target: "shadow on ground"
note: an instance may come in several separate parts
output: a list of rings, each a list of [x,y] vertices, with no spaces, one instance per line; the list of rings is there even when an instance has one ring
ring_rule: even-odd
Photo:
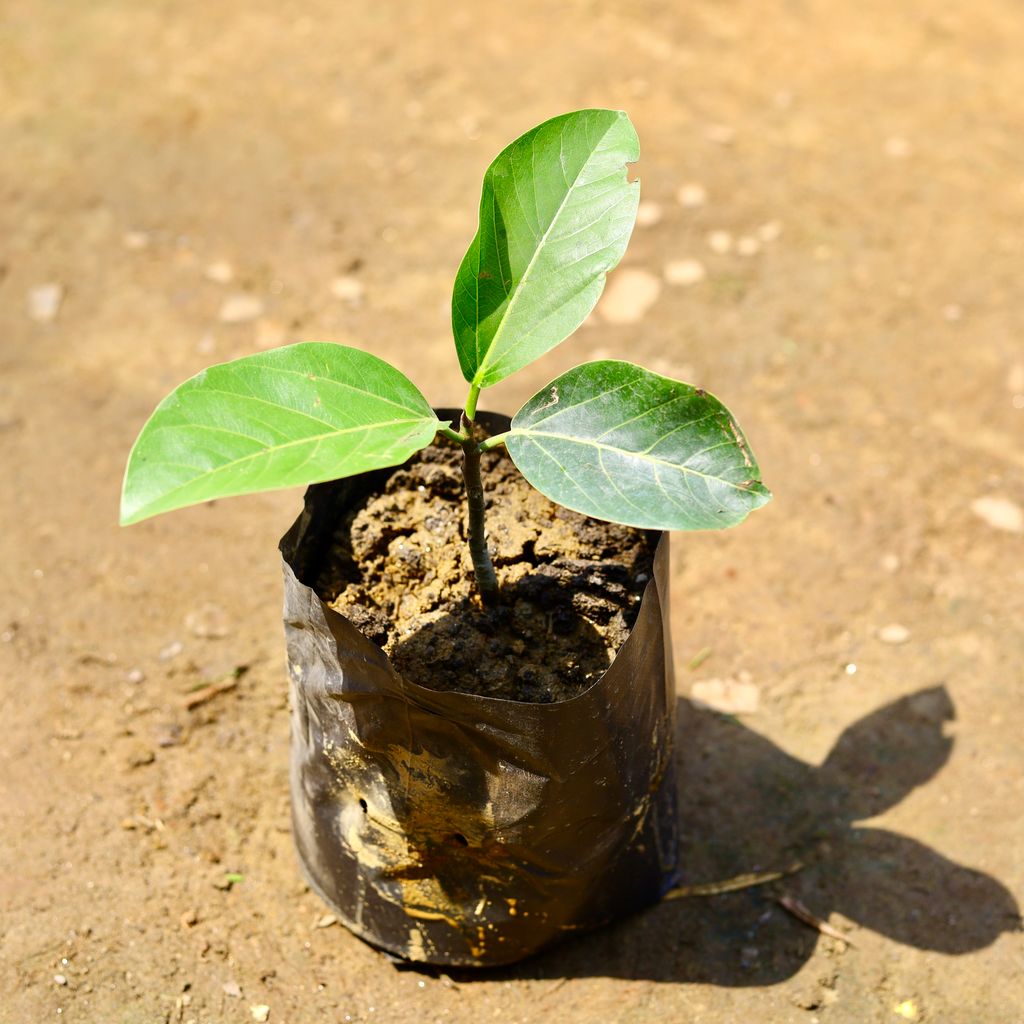
[[[806,867],[779,882],[730,894],[669,901],[609,928],[573,939],[521,965],[486,973],[488,977],[569,978],[594,975],[737,986],[773,984],[792,977],[810,957],[820,936],[794,919],[777,902],[782,894],[794,896],[821,919],[834,912],[905,945],[958,955],[988,946],[1003,932],[1020,929],[1019,909],[1009,891],[995,879],[946,859],[941,853],[905,836],[857,824],[891,807],[934,776],[948,758],[954,742],[944,732],[955,711],[945,689],[936,686],[890,704],[846,728],[821,767],[797,760],[733,719],[679,700],[679,737],[684,883],[715,881],[755,870],[773,870],[801,861]],[[460,981],[482,976],[459,971]]]

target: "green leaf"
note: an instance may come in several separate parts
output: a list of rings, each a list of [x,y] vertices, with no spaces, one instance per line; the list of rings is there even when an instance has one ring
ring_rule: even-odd
[[[213,366],[182,384],[159,405],[139,435],[129,458],[122,495],[121,524],[126,525],[163,512],[221,497],[313,483],[399,464],[430,442],[441,424],[417,388],[401,373],[377,357],[355,349],[328,343],[307,343],[288,346]]]
[[[453,331],[463,374],[470,383],[482,388],[493,385],[562,342],[584,321],[602,293],[606,275],[623,255],[634,224],[639,197],[639,182],[628,183],[626,164],[639,158],[639,142],[627,115],[620,111],[592,109],[574,112],[551,119],[522,136],[503,151],[485,173],[478,231],[457,273],[452,302]]]
[[[515,464],[531,484],[555,502],[593,517],[643,528],[692,530],[731,527],[771,499],[770,493],[760,482],[760,471],[734,418],[718,400],[701,389],[667,378],[626,362],[607,360],[584,364],[565,373],[528,401],[515,416],[505,442]]]

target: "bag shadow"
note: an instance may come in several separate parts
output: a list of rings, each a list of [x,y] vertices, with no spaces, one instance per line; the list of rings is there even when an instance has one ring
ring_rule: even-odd
[[[489,978],[569,978],[595,975],[736,987],[775,984],[792,977],[810,958],[820,937],[815,930],[793,919],[777,902],[782,894],[794,897],[822,920],[835,910],[855,923],[912,947],[955,955],[982,949],[1004,932],[1020,930],[1020,911],[1010,892],[993,877],[958,864],[909,837],[857,823],[890,808],[935,775],[949,758],[953,742],[944,729],[955,713],[946,688],[939,686],[896,700],[848,727],[820,767],[798,760],[732,718],[679,699],[678,766],[680,782],[683,883],[692,884],[724,880],[747,872],[780,870],[800,861],[802,869],[776,882],[727,894],[671,900],[596,932],[575,937],[522,964],[486,973]],[[480,974],[459,972],[460,981]]]

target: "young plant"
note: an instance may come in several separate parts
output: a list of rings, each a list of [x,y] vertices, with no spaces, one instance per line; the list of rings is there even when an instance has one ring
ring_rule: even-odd
[[[320,482],[401,464],[440,434],[461,445],[468,511],[468,540],[482,601],[496,601],[498,586],[486,543],[485,494],[480,471],[481,453],[503,445],[525,478],[550,499],[585,515],[642,528],[693,530],[733,526],[771,498],[747,443],[729,411],[706,391],[616,359],[579,364],[544,387],[517,412],[506,432],[480,441],[474,427],[479,394],[560,344],[583,322],[601,295],[607,273],[620,261],[632,230],[639,200],[639,182],[629,182],[626,167],[640,156],[636,132],[624,112],[591,108],[550,119],[516,140],[497,157],[484,176],[479,228],[455,278],[451,319],[457,353],[469,391],[459,423],[442,423],[414,384],[384,360],[360,350],[329,343],[300,343],[210,367],[178,387],[155,410],[131,450],[122,493],[121,523],[125,525],[180,507],[232,495]]]

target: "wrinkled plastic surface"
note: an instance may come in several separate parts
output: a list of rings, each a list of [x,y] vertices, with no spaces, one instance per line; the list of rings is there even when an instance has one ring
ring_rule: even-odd
[[[668,635],[668,538],[658,539],[653,572],[630,635],[601,679],[571,701],[534,704],[424,688],[401,678],[382,651],[310,589],[340,514],[355,501],[379,488],[392,469],[309,488],[302,514],[283,539],[287,656],[292,685],[291,785],[294,838],[303,870],[312,887],[354,933],[401,958],[435,964],[485,966],[516,961],[576,930],[589,929],[655,902],[676,882],[677,848],[675,773],[672,766],[675,698]],[[482,414],[479,419],[491,432],[507,429],[507,418]]]

